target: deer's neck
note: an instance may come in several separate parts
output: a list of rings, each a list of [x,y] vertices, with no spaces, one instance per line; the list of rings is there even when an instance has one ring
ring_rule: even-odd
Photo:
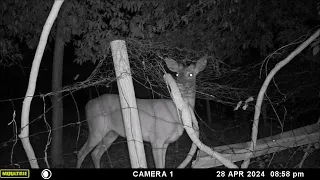
[[[196,87],[196,85],[192,83],[183,84],[177,83],[177,84],[182,96],[182,98],[186,100],[190,106],[194,109],[195,103]]]

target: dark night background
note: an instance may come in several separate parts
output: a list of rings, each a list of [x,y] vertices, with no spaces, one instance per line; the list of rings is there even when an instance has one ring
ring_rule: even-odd
[[[136,79],[134,83],[136,98],[152,98],[154,90],[161,94],[166,94],[160,84],[158,63],[163,63],[160,57],[169,56],[178,60],[189,58],[194,62],[200,57],[206,54],[210,56],[208,65],[203,73],[199,75],[197,100],[195,110],[199,117],[202,142],[212,147],[250,141],[253,113],[252,102],[250,111],[232,111],[240,100],[245,100],[250,95],[256,97],[267,73],[320,27],[320,4],[317,0],[256,1],[232,0],[203,2],[195,0],[179,0],[149,3],[134,1],[132,5],[122,1],[100,1],[100,4],[93,0],[77,1],[65,1],[53,27],[42,59],[30,112],[30,138],[40,167],[46,167],[43,157],[48,134],[44,118],[52,125],[52,94],[46,95],[52,91],[52,68],[57,30],[57,21],[63,22],[63,31],[64,47],[62,87],[69,86],[71,91],[63,91],[63,151],[64,167],[73,168],[76,163],[76,152],[82,147],[88,135],[87,124],[85,120],[84,107],[90,99],[89,88],[93,98],[105,93],[117,93],[116,82],[109,79],[108,74],[96,74],[96,76],[107,81],[98,84],[96,79],[91,80],[89,86],[72,89],[75,83],[85,81],[96,68],[103,55],[107,54],[105,66],[99,67],[101,72],[112,71],[113,66],[109,48],[110,41],[119,38],[127,39],[129,58]],[[19,134],[22,104],[27,89],[31,67],[42,28],[54,1],[22,1],[18,3],[5,0],[0,7],[1,22],[0,29],[0,168],[16,167],[29,168],[29,163],[12,123],[14,109],[16,113],[15,119]],[[269,98],[268,105],[268,118],[272,124],[261,124],[258,139],[282,133],[277,122],[280,118],[284,123],[283,132],[316,123],[320,115],[320,54],[312,54],[319,45],[319,36],[313,45],[308,47],[275,75],[275,83],[270,83],[267,93]],[[274,159],[267,155],[255,160],[251,167],[264,167],[272,160],[270,167],[284,167],[293,168],[300,162],[305,152],[297,147],[283,151],[279,151]],[[130,167],[129,159],[125,138],[118,138],[101,160],[102,167]],[[166,166],[177,167],[186,156],[192,143],[185,133],[178,141],[179,154],[172,143],[168,148]],[[315,148],[304,163],[304,168],[320,168],[319,149]],[[146,151],[148,167],[152,166],[151,147],[147,144]],[[209,125],[206,107],[206,99],[210,101],[212,120]],[[81,167],[93,167],[90,153]],[[151,90],[147,90],[145,75],[155,83]],[[10,161],[14,138],[18,138],[12,158],[13,165]],[[82,121],[80,138],[77,142],[77,134],[79,129],[78,118]],[[147,64],[147,69],[143,69],[141,65],[143,59]],[[44,104],[42,97],[44,94],[46,112],[43,112]],[[257,78],[262,68],[262,78]],[[48,155],[51,162],[49,147]]]

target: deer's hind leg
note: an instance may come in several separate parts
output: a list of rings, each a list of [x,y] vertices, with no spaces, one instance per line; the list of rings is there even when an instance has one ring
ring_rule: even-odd
[[[78,156],[77,164],[76,168],[80,168],[83,161],[89,152],[91,152],[103,138],[105,135],[105,133],[97,132],[94,132],[90,133],[88,138],[86,142],[79,152],[78,151],[77,158]]]
[[[106,135],[94,150],[91,154],[92,158],[92,159],[94,163],[95,168],[100,168],[100,162],[101,158],[105,151],[107,151],[107,150],[117,138],[119,136],[115,131],[111,130]]]

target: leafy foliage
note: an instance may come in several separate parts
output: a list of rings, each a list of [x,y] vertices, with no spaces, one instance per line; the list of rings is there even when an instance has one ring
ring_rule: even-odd
[[[51,4],[53,4],[48,1],[26,0],[17,0],[13,1],[9,0],[3,0],[0,5],[0,13],[2,18],[0,20],[0,36],[1,58],[0,62],[2,66],[8,66],[16,64],[22,59],[22,54],[20,50],[19,44],[26,44],[29,48],[33,49],[37,46],[42,28],[50,10]]]
[[[105,57],[108,52],[108,42],[116,38],[131,38],[147,40],[153,42],[165,42],[166,46],[186,48],[208,52],[224,59],[229,59],[231,63],[241,62],[241,57],[245,55],[251,49],[258,49],[260,55],[264,56],[268,53],[283,45],[291,42],[298,38],[302,34],[306,34],[310,28],[309,20],[317,18],[316,5],[316,1],[309,1],[305,2],[299,1],[249,1],[235,0],[221,1],[217,0],[203,1],[197,1],[193,0],[185,1],[181,0],[167,1],[124,1],[120,0],[104,1],[87,0],[81,2],[81,7],[88,7],[79,11],[84,15],[79,20],[82,30],[74,44],[80,48],[76,51],[78,57],[76,61],[80,63],[90,60],[94,62]]]
[[[63,36],[66,42],[72,42],[76,47],[77,63],[89,61],[95,62],[105,57],[109,52],[109,41],[120,38],[130,38],[144,40],[152,42],[163,42],[166,46],[192,49],[198,51],[204,51],[219,57],[223,60],[232,64],[241,63],[241,59],[254,49],[258,50],[258,54],[263,56],[272,51],[299,38],[303,34],[307,34],[310,28],[314,27],[316,20],[319,16],[319,3],[314,0],[304,1],[296,0],[272,1],[216,0],[210,0],[206,1],[198,0],[145,1],[141,0],[128,1],[124,0],[71,0],[64,3],[59,15],[64,24]],[[2,41],[1,45],[11,41],[12,46],[1,46],[8,50],[2,50],[2,57],[6,56],[3,52],[17,52],[8,49],[15,46],[18,42],[13,41],[17,36],[20,42],[24,42],[32,49],[37,45],[42,27],[52,5],[52,1],[44,0],[14,1],[6,0],[1,3],[1,15],[5,18],[1,19],[1,29]],[[53,29],[50,39],[56,33]]]

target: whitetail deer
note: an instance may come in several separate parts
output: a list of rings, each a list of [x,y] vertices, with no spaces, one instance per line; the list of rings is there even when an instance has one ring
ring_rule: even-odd
[[[91,153],[95,168],[100,168],[100,161],[101,157],[104,153],[117,138],[119,135],[125,138],[125,131],[123,122],[119,96],[115,94],[105,94],[89,101],[86,106],[86,117],[88,122],[89,132],[89,137],[84,145],[78,153],[78,157],[77,168],[80,168],[83,161],[87,154],[95,147],[94,151]],[[151,143],[156,168],[164,168],[166,151],[169,144],[177,140],[182,134],[184,130],[181,119],[178,114],[177,109],[174,103],[171,99],[136,99],[140,121],[143,140]],[[205,68],[207,61],[207,57],[202,57],[195,65],[193,64],[187,67],[177,63],[175,60],[168,58],[165,59],[167,67],[172,71],[177,73],[177,83],[183,97],[188,100],[188,103],[194,108],[195,103],[196,83],[196,75]]]

